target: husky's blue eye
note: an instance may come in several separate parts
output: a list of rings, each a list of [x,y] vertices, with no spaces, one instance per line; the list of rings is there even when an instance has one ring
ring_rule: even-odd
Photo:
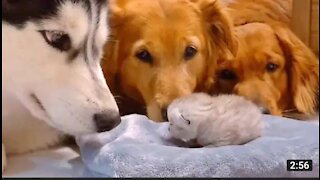
[[[189,60],[193,58],[197,53],[198,52],[196,48],[193,46],[187,46],[184,53],[184,58],[185,60]]]
[[[71,40],[68,34],[65,33],[61,31],[53,31],[41,30],[43,31],[39,31],[42,35],[48,44],[53,47],[60,50],[61,51],[67,51],[71,49]]]
[[[153,58],[152,57],[150,53],[146,50],[140,50],[142,51],[138,51],[135,55],[137,58],[143,62],[148,63],[152,63]]]

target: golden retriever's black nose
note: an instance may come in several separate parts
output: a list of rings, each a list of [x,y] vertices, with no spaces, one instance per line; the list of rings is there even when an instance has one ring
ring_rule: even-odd
[[[105,112],[94,114],[93,119],[96,125],[97,131],[98,132],[100,133],[101,132],[109,131],[116,127],[120,124],[121,120],[121,118],[118,112],[106,111]]]
[[[162,108],[161,111],[162,118],[164,121],[168,121],[167,110],[167,108]]]

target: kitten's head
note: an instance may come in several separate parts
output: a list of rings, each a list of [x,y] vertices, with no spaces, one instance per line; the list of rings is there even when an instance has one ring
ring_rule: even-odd
[[[175,138],[180,139],[186,142],[191,140],[196,139],[197,135],[198,128],[200,123],[206,120],[211,110],[212,98],[210,95],[203,93],[195,93],[190,95],[177,99],[170,104],[167,111],[168,119],[170,123],[169,128],[171,135]]]

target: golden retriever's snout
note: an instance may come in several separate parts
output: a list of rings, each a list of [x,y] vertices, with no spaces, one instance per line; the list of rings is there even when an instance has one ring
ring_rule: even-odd
[[[121,122],[121,118],[118,112],[108,111],[104,111],[106,112],[98,113],[97,113],[93,115],[93,119],[95,123],[97,130],[98,133],[102,132],[109,131],[118,126]]]
[[[259,108],[261,112],[261,113],[266,114],[270,114],[270,113],[269,106],[268,108],[262,99],[262,98],[261,94],[257,93],[254,91],[253,91],[255,88],[252,88],[253,90],[249,90],[251,89],[249,88],[245,88],[245,86],[242,86],[238,84],[239,85],[236,85],[233,91],[233,94],[237,94],[237,95],[245,97],[246,99],[251,101],[256,104]]]
[[[262,112],[262,113],[276,115],[281,115],[282,110],[278,107],[277,103],[280,99],[280,94],[276,89],[257,79],[251,79],[253,80],[249,80],[239,83],[234,87],[233,92],[235,94],[242,96],[251,101],[261,108]]]

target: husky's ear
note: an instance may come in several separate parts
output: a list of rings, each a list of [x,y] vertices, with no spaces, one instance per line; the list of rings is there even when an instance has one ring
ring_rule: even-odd
[[[202,13],[202,15],[211,36],[212,41],[214,42],[215,46],[222,56],[230,57],[234,57],[237,53],[238,44],[233,30],[233,24],[231,19],[220,3],[219,0],[189,0],[192,2],[197,4],[200,9]]]
[[[273,26],[275,33],[284,52],[286,57],[287,70],[289,75],[289,84],[291,93],[290,94],[293,98],[293,104],[296,109],[300,112],[308,115],[312,115],[315,111],[318,104],[319,82],[319,60],[315,55],[294,33],[288,28],[280,24],[274,24]]]
[[[26,21],[31,18],[37,19],[43,17],[44,15],[52,13],[57,10],[57,3],[59,3],[55,0],[2,0],[2,17],[4,20],[14,24],[22,24]]]

